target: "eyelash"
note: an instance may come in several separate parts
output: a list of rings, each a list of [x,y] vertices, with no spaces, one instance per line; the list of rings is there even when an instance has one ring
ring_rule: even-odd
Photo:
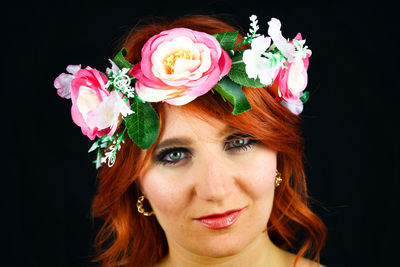
[[[227,151],[234,152],[246,151],[251,148],[254,144],[258,142],[258,140],[251,139],[246,136],[243,136],[243,138],[239,138],[234,139],[234,137],[232,137],[228,138],[228,142],[227,140],[224,145],[224,149]],[[186,158],[179,158],[181,159],[175,161],[173,160],[166,160],[165,158],[170,154],[174,152],[178,152],[188,154],[191,152],[187,149],[182,147],[174,147],[172,148],[168,148],[161,151],[160,151],[156,157],[156,161],[158,164],[165,165],[175,165],[180,162],[180,161],[186,159],[191,157],[189,156],[184,157]],[[244,142],[248,142],[243,145],[236,147],[231,147],[227,149],[228,145],[235,141],[240,141],[238,140],[243,140]],[[236,137],[238,137],[238,135],[233,135]]]
[[[225,142],[224,149],[225,147],[225,150],[235,152],[246,151],[252,147],[257,141],[257,140],[246,138],[241,138],[239,139],[234,139],[228,142]],[[232,144],[232,142],[236,141],[240,141],[238,140],[243,140],[244,142],[248,142],[243,145],[236,147],[232,147],[228,149],[226,149],[226,148],[228,144]]]
[[[180,147],[174,147],[172,148],[168,148],[163,150],[159,152],[156,158],[156,162],[163,165],[174,165],[183,159],[180,159],[176,161],[171,160],[167,160],[165,159],[168,155],[172,153],[177,152],[188,154],[191,152],[188,149]],[[188,158],[189,157],[185,157],[184,159]]]

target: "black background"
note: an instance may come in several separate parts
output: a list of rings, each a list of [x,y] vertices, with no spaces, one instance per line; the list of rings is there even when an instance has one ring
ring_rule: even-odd
[[[315,199],[314,210],[322,217],[328,228],[328,241],[320,262],[329,266],[388,266],[398,261],[399,163],[398,121],[399,92],[399,48],[396,10],[383,2],[342,3],[329,1],[316,3],[283,1],[266,2],[246,1],[238,2],[222,1],[158,2],[84,2],[72,1],[47,4],[35,2],[28,5],[17,2],[2,12],[5,19],[2,41],[6,46],[3,51],[2,92],[2,162],[6,170],[1,179],[1,235],[2,251],[6,257],[1,259],[1,266],[89,266],[93,255],[92,240],[100,224],[90,216],[90,204],[95,192],[95,167],[91,162],[95,154],[87,154],[91,142],[72,121],[70,115],[71,102],[58,97],[52,81],[70,64],[81,64],[105,71],[108,61],[117,50],[120,40],[132,26],[148,16],[165,16],[173,18],[186,14],[231,14],[231,21],[247,32],[250,14],[258,15],[261,33],[267,34],[267,22],[272,16],[281,19],[283,36],[292,38],[300,31],[313,53],[310,61],[308,90],[312,93],[303,113],[303,134],[306,140],[305,163],[310,194]]]

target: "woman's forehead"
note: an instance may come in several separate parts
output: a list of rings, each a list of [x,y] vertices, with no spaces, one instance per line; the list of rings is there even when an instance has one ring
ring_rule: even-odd
[[[160,143],[168,139],[180,137],[186,137],[186,139],[193,139],[200,138],[203,136],[212,136],[219,138],[235,130],[235,129],[222,121],[208,115],[204,113],[203,114],[199,114],[190,111],[186,109],[182,109],[179,107],[166,107],[164,111],[163,118],[163,132],[160,139]]]

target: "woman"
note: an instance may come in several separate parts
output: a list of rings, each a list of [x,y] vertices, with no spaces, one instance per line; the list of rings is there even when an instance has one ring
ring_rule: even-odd
[[[320,219],[309,209],[304,170],[302,165],[303,141],[300,135],[300,120],[298,116],[302,108],[301,98],[305,97],[306,71],[310,54],[300,37],[288,43],[281,35],[279,21],[273,18],[269,23],[268,37],[259,36],[256,16],[251,16],[252,28],[247,38],[235,36],[231,46],[226,35],[215,35],[221,46],[209,35],[236,31],[233,27],[212,17],[202,16],[187,16],[171,22],[162,21],[135,28],[126,39],[123,46],[127,51],[125,58],[115,57],[107,77],[90,68],[83,70],[69,68],[70,75],[61,77],[71,83],[72,114],[74,120],[91,139],[97,136],[103,138],[93,146],[99,149],[97,165],[106,162],[100,169],[98,191],[93,203],[93,216],[104,218],[105,222],[95,241],[99,252],[97,260],[106,266],[318,266],[319,256],[325,240],[325,228]],[[144,102],[150,103],[159,118],[160,131],[150,134],[158,126],[156,122],[147,127],[143,136],[135,135],[129,118],[136,116],[134,123],[147,123],[154,116],[138,107]],[[246,82],[242,82],[233,72],[241,63],[247,74]],[[232,81],[241,85],[246,100],[230,93],[229,88],[236,88]],[[99,122],[99,110],[113,110],[107,122]],[[116,89],[126,80],[125,87],[111,92],[104,90],[111,82]],[[60,95],[67,96],[59,78],[55,83]],[[118,103],[118,108],[106,109],[109,98]],[[131,79],[127,70],[135,81],[134,90],[129,85]],[[268,71],[260,67],[268,59]],[[118,62],[127,67],[126,71],[116,66]],[[124,117],[125,128],[121,127],[120,116]],[[130,100],[120,101],[131,92]],[[152,135],[154,140],[147,142],[143,140]],[[93,91],[93,83],[97,83],[98,91]],[[107,146],[105,155],[99,148]],[[86,101],[96,98],[97,103]],[[111,143],[109,136],[115,137]],[[235,108],[232,115],[232,103]]]

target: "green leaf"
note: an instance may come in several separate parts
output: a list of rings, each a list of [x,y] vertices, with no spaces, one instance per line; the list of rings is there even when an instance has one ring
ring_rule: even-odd
[[[223,49],[227,51],[233,49],[234,44],[237,38],[238,32],[239,31],[229,31],[231,32],[226,32],[213,34],[213,35],[218,41]]]
[[[301,95],[300,99],[304,105],[305,102],[306,103],[309,98],[310,93],[308,91],[304,91],[306,92],[303,92],[302,97]]]
[[[234,64],[238,63],[243,62],[243,54],[244,50],[238,50],[240,51],[236,51],[234,56],[231,57],[232,63],[233,64]]]
[[[125,124],[129,136],[142,150],[146,149],[152,145],[156,140],[159,132],[160,124],[159,118],[157,114],[153,108],[149,103],[141,103],[136,101],[132,101],[131,108],[135,113],[131,114],[124,118]]]
[[[131,69],[133,66],[132,64],[125,59],[125,57],[127,54],[127,52],[125,48],[122,48],[115,56],[113,59],[113,61],[120,69],[125,68]]]
[[[235,83],[226,77],[223,77],[217,84],[214,88],[223,98],[228,100],[228,101],[234,105],[234,108],[232,112],[235,115],[239,114],[252,108],[242,89],[239,85]]]
[[[253,78],[249,78],[246,72],[245,67],[246,67],[244,62],[242,62],[242,54],[236,54],[232,59],[232,64],[229,74],[228,72],[228,77],[233,81],[238,84],[245,86],[256,88],[257,88],[268,86],[260,82],[259,78],[255,79]]]

